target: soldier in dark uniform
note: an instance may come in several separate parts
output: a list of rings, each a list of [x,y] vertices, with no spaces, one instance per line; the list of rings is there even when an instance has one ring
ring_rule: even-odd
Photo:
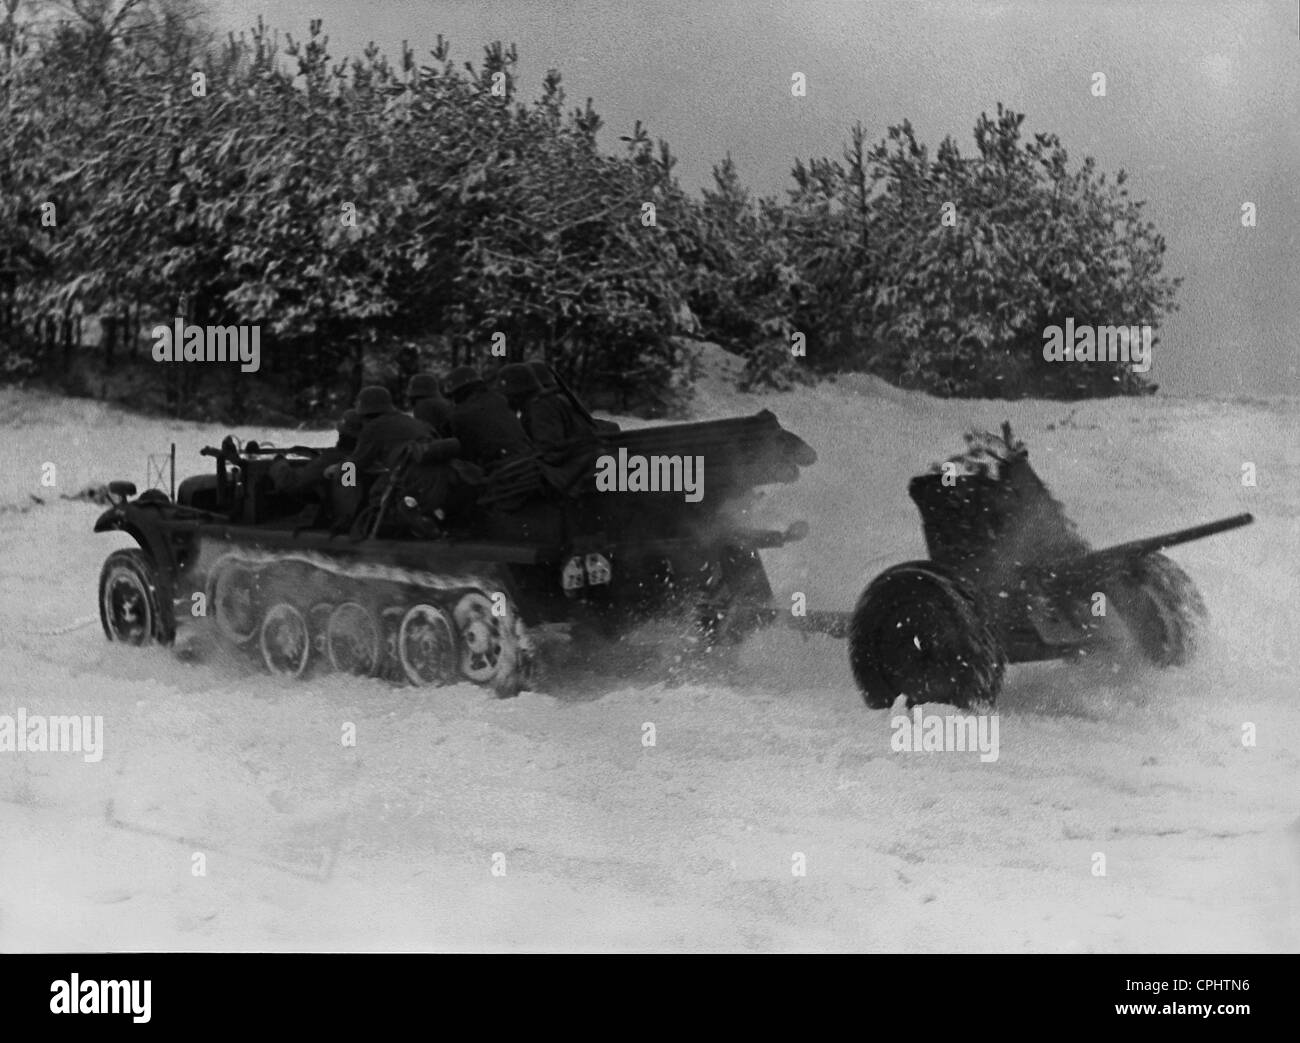
[[[387,389],[381,386],[370,386],[362,389],[357,400],[357,410],[363,422],[356,446],[349,459],[355,466],[358,477],[392,466],[396,461],[398,452],[409,443],[430,438],[433,430],[426,423],[397,410]]]
[[[356,410],[363,421],[356,445],[346,459],[327,468],[325,474],[330,481],[332,495],[337,490],[339,499],[352,505],[351,513],[335,508],[336,521],[342,526],[355,516],[359,506],[369,499],[375,503],[382,495],[388,476],[385,472],[397,466],[407,446],[430,439],[433,433],[429,425],[395,409],[389,390],[377,385],[363,388],[358,397]],[[343,468],[351,464],[355,472],[349,476],[343,473]]]
[[[594,425],[576,409],[571,400],[560,388],[550,367],[543,362],[533,361],[526,364],[538,385],[537,393],[529,397],[521,415],[525,431],[545,456],[557,452],[564,456],[576,446],[594,446],[596,441]]]
[[[411,534],[427,537],[435,535],[462,520],[476,500],[484,479],[483,471],[477,465],[459,459],[460,443],[454,437],[423,442],[409,447],[402,465],[401,500],[393,502],[400,520]]]
[[[600,449],[597,427],[589,415],[577,407],[546,362],[531,360],[518,368],[529,376],[502,371],[502,376],[517,393],[524,428],[534,442],[545,481],[559,496],[570,544],[570,555],[562,571],[561,583],[568,597],[572,597],[585,585],[590,597],[596,588],[607,589],[610,582],[610,561],[601,548],[607,543],[600,515],[578,501],[582,489],[593,474]]]
[[[429,425],[437,436],[443,436],[447,430],[452,411],[452,405],[442,394],[436,377],[427,373],[421,373],[411,377],[406,390],[407,400],[413,416]]]
[[[493,385],[506,399],[512,410],[518,416],[526,434],[528,433],[526,419],[528,405],[542,390],[541,384],[529,366],[519,363],[511,363],[502,367],[497,374]]]
[[[598,452],[598,441],[594,427],[578,411],[559,387],[548,366],[517,363],[504,367],[500,375],[501,386],[511,405],[519,411],[522,426],[535,447],[546,481],[559,492],[572,492],[593,469]]]
[[[485,382],[473,367],[462,366],[454,368],[446,379],[444,391],[453,404],[450,426],[451,434],[460,441],[462,457],[490,471],[507,460],[532,454],[532,446],[521,424],[505,398],[496,391],[489,390]]]

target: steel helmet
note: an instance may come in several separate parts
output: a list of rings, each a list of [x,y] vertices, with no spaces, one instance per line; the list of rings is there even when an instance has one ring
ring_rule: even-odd
[[[438,380],[433,374],[425,373],[420,373],[411,377],[406,388],[406,397],[409,402],[414,402],[421,399],[441,397]]]
[[[347,436],[357,436],[360,432],[362,425],[362,416],[356,409],[348,409],[340,418],[337,425],[337,430],[340,435]]]
[[[497,377],[499,391],[508,398],[540,391],[542,386],[531,367],[523,363],[511,363],[502,368]]]
[[[356,404],[356,410],[363,419],[386,413],[392,411],[394,407],[391,395],[387,388],[379,385],[372,385],[362,389],[358,396]]]
[[[446,395],[450,396],[475,384],[482,384],[483,380],[478,371],[473,366],[463,365],[452,369],[445,379],[443,391]]]
[[[527,361],[527,366],[531,369],[542,389],[550,389],[558,386],[555,374],[551,368],[544,360],[537,359]]]

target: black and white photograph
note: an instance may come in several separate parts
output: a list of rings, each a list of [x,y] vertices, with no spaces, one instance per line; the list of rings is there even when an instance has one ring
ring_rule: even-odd
[[[1293,0],[927,0],[0,0],[0,952],[12,954],[832,954],[1096,957],[1278,955],[1300,951],[1300,6]],[[1250,1016],[1248,981],[1209,962],[1199,977],[1121,981],[1122,1015]],[[149,989],[122,989],[69,961],[35,1002],[52,1013],[149,1016]]]

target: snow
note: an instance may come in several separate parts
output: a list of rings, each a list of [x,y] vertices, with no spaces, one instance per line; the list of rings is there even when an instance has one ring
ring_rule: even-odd
[[[1186,670],[1107,672],[1058,664],[1010,667],[1000,702],[1000,755],[892,753],[888,712],[867,711],[854,690],[843,642],[772,629],[748,642],[735,672],[678,688],[631,662],[504,702],[471,685],[424,691],[335,676],[282,684],[240,662],[183,662],[167,650],[109,646],[96,622],[55,635],[43,634],[94,617],[97,575],[104,557],[130,538],[90,532],[100,507],[58,497],[115,477],[143,482],[145,456],[176,442],[180,475],[208,469],[198,450],[226,433],[214,427],[141,418],[95,402],[0,390],[0,713],[103,715],[106,752],[97,764],[70,753],[0,753],[0,950],[416,950],[1295,951],[1300,943],[1300,610],[1300,404],[1295,400],[1109,400],[1075,404],[937,401],[857,377],[786,394],[742,395],[708,379],[696,403],[699,418],[772,410],[821,454],[796,485],[768,489],[761,519],[781,526],[801,516],[813,525],[805,542],[764,555],[779,602],[802,590],[811,609],[847,609],[869,579],[891,563],[925,555],[906,480],[961,448],[963,430],[1011,422],[1036,468],[1095,546],[1250,510],[1256,525],[1170,552],[1202,589],[1213,620],[1202,658]],[[329,435],[245,429],[238,436],[326,444]],[[57,487],[41,486],[43,463],[56,464]],[[1255,464],[1257,486],[1242,486],[1242,463]],[[340,742],[346,723],[356,725],[355,749]],[[1259,741],[1242,745],[1247,721]]]

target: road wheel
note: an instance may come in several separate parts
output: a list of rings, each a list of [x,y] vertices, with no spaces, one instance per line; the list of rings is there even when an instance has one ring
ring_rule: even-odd
[[[443,609],[429,604],[418,604],[411,607],[402,617],[397,636],[397,655],[406,678],[414,685],[446,685],[455,678],[458,667],[456,633],[452,620]]]
[[[516,633],[516,614],[508,599],[504,602],[505,612],[500,617],[493,612],[494,601],[481,591],[464,594],[457,603],[453,612],[453,619],[459,638],[461,653],[460,665],[463,675],[478,684],[490,686],[502,698],[517,695],[521,688],[519,665],[519,648]]]
[[[267,612],[260,627],[260,647],[265,663],[272,674],[296,679],[301,677],[306,669],[312,649],[307,621],[299,610],[287,602],[275,603]]]
[[[326,629],[326,645],[329,661],[336,671],[360,676],[375,676],[381,663],[382,634],[379,622],[371,611],[358,602],[350,601],[340,605],[331,612]]]
[[[209,575],[207,586],[208,607],[219,633],[228,641],[238,646],[246,644],[257,634],[259,628],[256,593],[257,577],[255,571],[234,555],[227,555],[216,562]]]

